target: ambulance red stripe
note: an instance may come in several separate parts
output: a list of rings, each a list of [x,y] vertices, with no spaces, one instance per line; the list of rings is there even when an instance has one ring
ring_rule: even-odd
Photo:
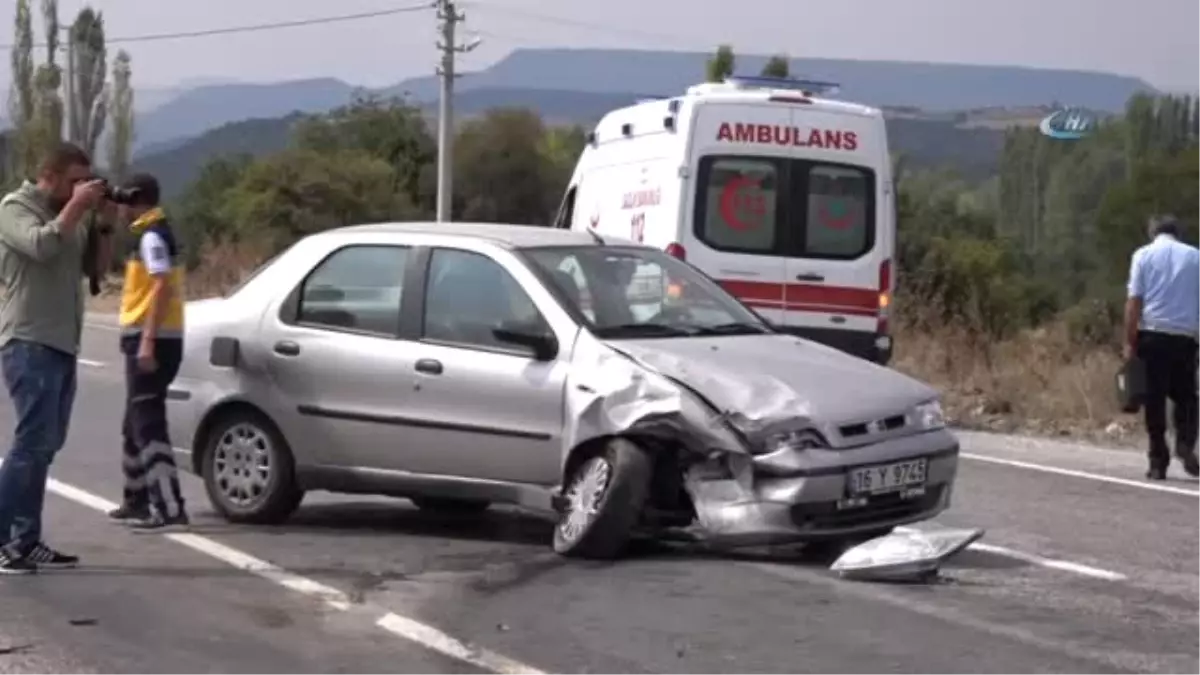
[[[719,280],[720,285],[747,305],[765,308],[847,314],[862,316],[877,316],[879,308],[879,292],[873,289],[806,284],[785,284],[736,280]]]

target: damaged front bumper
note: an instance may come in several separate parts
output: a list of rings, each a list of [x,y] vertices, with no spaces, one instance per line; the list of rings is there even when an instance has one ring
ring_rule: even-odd
[[[751,546],[858,537],[932,518],[949,507],[959,450],[956,438],[944,429],[885,440],[874,444],[846,449],[788,449],[757,456],[727,454],[693,466],[686,472],[685,481],[705,541],[721,545]],[[850,476],[853,470],[924,459],[924,479],[920,484],[872,494],[852,494]]]

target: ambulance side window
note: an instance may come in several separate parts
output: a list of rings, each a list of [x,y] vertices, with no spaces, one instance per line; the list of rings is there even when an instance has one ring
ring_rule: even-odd
[[[855,257],[869,250],[873,242],[873,196],[874,184],[872,174],[867,170],[855,167],[824,164],[815,164],[808,170],[807,211],[805,219],[803,253],[815,257],[842,259]]]
[[[777,161],[767,158],[707,157],[702,159],[699,172],[701,196],[697,204],[698,237],[715,250],[735,252],[773,254],[777,248],[780,174]]]

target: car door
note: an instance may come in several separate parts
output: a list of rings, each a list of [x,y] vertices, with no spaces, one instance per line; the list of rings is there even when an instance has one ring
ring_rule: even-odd
[[[517,326],[552,334],[552,329],[522,284],[493,256],[479,251],[437,246],[430,250],[418,341],[411,346],[417,383],[408,408],[413,418],[410,441],[428,449],[437,467],[435,473],[489,480],[546,485],[556,485],[560,481],[564,386],[572,335],[559,337],[559,357],[546,361],[536,360],[528,349],[499,341],[492,330],[504,326]]]
[[[411,251],[409,247],[386,244],[349,244],[333,251],[313,268],[293,292],[279,314],[264,321],[263,335],[270,359],[269,371],[278,396],[291,402],[298,428],[287,435],[293,445],[306,448],[312,463],[329,467],[367,468],[409,463],[411,446],[404,443],[404,427],[397,423],[414,384],[414,358],[399,339],[402,294]]]

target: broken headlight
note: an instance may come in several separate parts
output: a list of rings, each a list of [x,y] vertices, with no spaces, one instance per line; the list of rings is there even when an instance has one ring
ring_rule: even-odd
[[[915,424],[920,428],[924,430],[935,430],[944,428],[946,424],[944,413],[940,401],[934,400],[919,405],[915,407],[913,416]]]
[[[770,454],[784,450],[804,451],[804,450],[828,447],[821,436],[810,430],[796,430],[787,432],[772,434],[766,438],[762,448],[762,454]]]

